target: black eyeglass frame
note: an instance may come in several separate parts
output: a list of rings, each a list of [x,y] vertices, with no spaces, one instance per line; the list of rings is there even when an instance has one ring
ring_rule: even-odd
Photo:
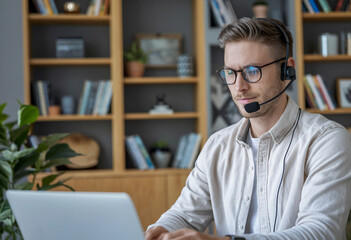
[[[242,73],[245,70],[243,69],[239,70],[235,70],[231,68],[227,67],[223,67],[217,70],[216,71],[220,77],[222,81],[228,85],[234,85],[237,79],[237,73],[240,72],[241,72],[242,76],[245,81],[251,83],[255,83],[259,81],[262,77],[262,71],[261,69],[265,67],[278,62],[286,59],[286,57],[284,57],[266,64],[260,66],[250,65],[244,67],[244,68],[251,67],[256,67],[260,72],[260,77],[259,79],[255,81],[251,81],[247,80],[243,74]],[[220,73],[220,71],[225,70],[223,69],[232,70],[235,74],[235,79],[233,83],[229,83],[224,79],[222,77]]]

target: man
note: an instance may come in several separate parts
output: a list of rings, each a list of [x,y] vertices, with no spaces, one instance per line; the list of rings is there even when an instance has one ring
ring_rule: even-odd
[[[228,86],[234,101],[243,117],[241,121],[215,133],[210,137],[201,152],[180,196],[174,205],[154,225],[150,226],[145,235],[146,239],[272,239],[345,239],[345,229],[347,218],[351,205],[351,136],[344,127],[318,114],[312,114],[301,110],[292,99],[287,96],[285,92],[287,85],[295,80],[294,61],[292,57],[292,35],[281,22],[273,19],[257,19],[243,18],[238,21],[225,27],[220,34],[219,41],[225,52],[224,56],[225,66],[218,71],[222,79]],[[201,233],[214,220],[218,236],[212,236]]]

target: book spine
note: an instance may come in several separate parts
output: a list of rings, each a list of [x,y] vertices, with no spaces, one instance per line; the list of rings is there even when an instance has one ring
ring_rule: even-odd
[[[309,0],[310,3],[312,7],[314,12],[317,13],[321,12],[320,11],[318,8],[318,7],[315,1],[313,0]]]
[[[42,109],[40,105],[40,101],[39,96],[38,86],[37,82],[33,82],[31,83],[32,89],[32,100],[35,106],[36,105],[38,107],[40,115],[43,115]]]
[[[326,108],[325,103],[324,103],[322,98],[315,84],[314,83],[313,76],[311,74],[307,74],[306,77],[306,78],[311,89],[315,100],[317,104],[318,109],[321,110],[326,110]]]
[[[318,109],[315,99],[313,96],[311,89],[309,85],[306,77],[304,77],[304,83],[306,94],[306,98],[309,99],[309,104],[311,108],[315,108]]]
[[[331,109],[328,104],[327,101],[326,96],[322,90],[322,89],[321,85],[320,85],[318,80],[316,76],[316,75],[311,76],[313,77],[313,79],[314,83],[318,90],[322,98],[323,102],[326,107],[326,109],[331,110]]]
[[[129,139],[127,137],[125,140],[126,145],[126,149],[128,154],[129,155],[131,160],[133,164],[133,166],[134,166],[139,169],[142,169],[142,165],[141,167],[137,159],[135,152],[135,150],[133,150],[133,147]]]
[[[321,76],[322,75],[317,74],[316,77],[317,81],[318,81],[320,86],[321,86],[322,93],[325,95],[326,101],[326,102],[328,106],[331,110],[335,110],[336,107],[333,102],[329,92]]]
[[[336,5],[335,11],[341,11],[343,4],[345,0],[339,0]]]
[[[322,8],[324,12],[330,12],[331,10],[331,8],[327,0],[318,0],[320,5]]]
[[[311,4],[310,4],[309,0],[303,0],[305,4],[306,7],[310,13],[314,13],[314,11]]]
[[[146,160],[148,167],[148,168],[153,169],[155,169],[155,165],[154,165],[148,152],[140,136],[138,135],[134,135],[134,139],[136,142],[143,155],[145,160]]]
[[[96,97],[97,90],[98,86],[98,82],[96,81],[95,80],[92,84],[91,90],[89,96],[87,107],[85,114],[92,114],[93,110]]]
[[[107,91],[104,104],[103,105],[103,109],[102,114],[104,115],[108,114],[109,108],[111,103],[112,95],[112,83],[110,79],[107,83]]]
[[[184,154],[184,152],[186,145],[187,139],[187,135],[182,135],[184,136],[181,136],[180,140],[179,140],[175,156],[173,160],[172,167],[177,168],[181,167],[180,163],[181,163],[182,158]]]
[[[50,2],[51,8],[52,6],[53,13],[57,15],[58,14],[58,10],[54,0],[49,0]]]
[[[190,133],[187,144],[182,160],[181,164],[181,168],[188,168],[193,150],[194,146],[195,146],[196,138],[196,134],[194,133]]]
[[[139,169],[144,170],[144,169],[148,169],[148,166],[145,159],[142,154],[136,142],[135,141],[133,136],[129,136],[128,135],[127,140],[130,144],[133,157],[134,156]]]
[[[49,15],[53,15],[53,11],[50,4],[49,0],[44,0],[44,3],[48,12]]]
[[[230,1],[231,0],[224,0],[224,3],[226,7],[227,11],[229,14],[231,21],[229,22],[233,22],[237,21],[238,18],[236,13]]]
[[[47,116],[48,114],[47,110],[47,106],[45,104],[45,96],[43,84],[43,81],[39,80],[38,82],[37,80],[38,88],[40,104],[41,109],[43,114],[41,115]]]
[[[219,7],[220,13],[224,20],[224,24],[228,24],[231,23],[231,20],[226,7],[223,0],[217,0]]]
[[[43,0],[36,0],[37,4],[41,14],[46,15],[48,13],[44,4]]]
[[[200,148],[201,140],[202,138],[200,134],[195,134],[196,139],[195,140],[194,147],[193,147],[189,163],[187,167],[190,169],[191,169],[195,166],[195,162],[197,158]]]
[[[350,55],[351,55],[351,32],[347,33],[347,54]]]
[[[224,20],[220,13],[220,10],[217,0],[211,0],[211,8],[216,20],[217,24],[221,27],[223,27],[225,24]]]
[[[108,15],[109,9],[110,0],[105,0],[105,3],[103,15]]]

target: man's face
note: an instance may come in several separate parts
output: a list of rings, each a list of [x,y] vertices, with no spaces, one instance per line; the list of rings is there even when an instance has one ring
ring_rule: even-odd
[[[259,111],[251,113],[247,113],[244,108],[244,105],[253,102],[263,103],[275,96],[281,91],[282,91],[285,85],[284,81],[280,81],[280,68],[282,61],[262,68],[262,77],[258,82],[254,83],[246,82],[243,78],[241,73],[237,73],[237,78],[235,84],[228,85],[230,91],[233,99],[243,117],[250,118],[260,117],[274,112],[275,105],[282,97],[261,106]],[[225,66],[236,70],[240,70],[245,66],[251,65],[260,66],[281,58],[275,59],[270,47],[264,44],[251,41],[240,41],[226,44],[224,58]]]

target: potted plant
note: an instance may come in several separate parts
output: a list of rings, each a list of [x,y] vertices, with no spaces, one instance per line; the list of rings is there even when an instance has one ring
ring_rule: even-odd
[[[171,151],[166,141],[156,141],[150,151],[151,153],[152,158],[158,168],[164,168],[169,167],[172,154],[171,155]]]
[[[145,68],[145,64],[147,61],[147,56],[142,49],[138,47],[137,42],[134,41],[131,45],[129,49],[125,52],[124,56],[125,60],[125,67],[127,76],[134,77],[139,77],[143,76]]]
[[[23,190],[31,190],[35,188],[38,190],[48,190],[62,186],[72,190],[74,189],[64,183],[69,179],[56,181],[63,172],[59,173],[49,174],[38,183],[36,177],[38,173],[43,172],[53,167],[70,163],[69,158],[80,155],[75,152],[66,144],[57,142],[62,138],[69,134],[53,134],[48,136],[36,147],[29,147],[27,142],[28,136],[31,130],[31,126],[36,120],[39,114],[38,108],[34,106],[21,104],[17,115],[17,121],[9,122],[4,122],[9,116],[3,113],[6,103],[0,105],[0,239],[4,233],[8,234],[6,239],[16,239],[17,237],[23,239],[9,204],[5,196],[5,192],[10,189]]]
[[[255,18],[266,18],[267,16],[268,7],[268,3],[265,1],[255,1],[252,5],[252,9]]]

